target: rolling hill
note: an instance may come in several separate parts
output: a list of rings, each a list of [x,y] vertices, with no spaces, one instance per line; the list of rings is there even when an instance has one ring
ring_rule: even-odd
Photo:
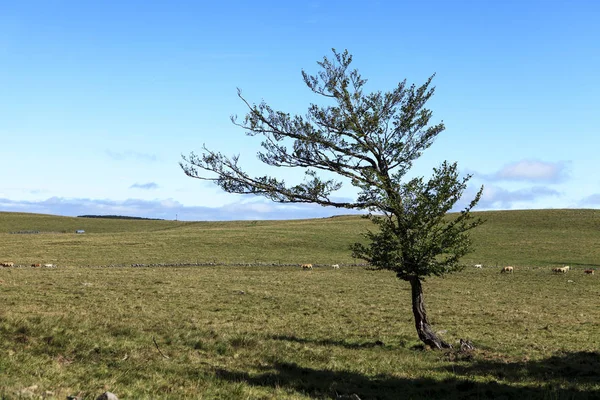
[[[317,264],[361,262],[351,258],[348,246],[355,241],[362,240],[361,232],[374,228],[368,221],[357,216],[343,216],[305,220],[196,222],[102,218],[83,218],[24,213],[0,212],[0,257],[24,265],[35,262],[52,262],[61,265],[126,265],[134,263],[189,263],[204,262],[227,263],[297,263],[310,262]],[[489,266],[505,265],[546,266],[569,264],[575,267],[600,266],[600,210],[584,209],[552,209],[543,210],[488,211],[475,213],[487,222],[471,232],[475,251],[462,259],[466,264],[479,263]],[[35,234],[18,234],[13,232],[40,232]],[[85,230],[86,234],[74,234],[79,229]]]

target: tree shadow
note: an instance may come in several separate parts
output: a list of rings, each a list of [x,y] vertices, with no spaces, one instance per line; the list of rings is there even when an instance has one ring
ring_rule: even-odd
[[[312,344],[326,346],[338,346],[350,349],[370,348],[377,347],[387,347],[386,344],[379,340],[372,342],[368,342],[356,343],[348,342],[344,340],[322,339],[313,339],[301,338],[294,335],[274,335],[269,338],[275,340],[288,341],[295,342],[305,344],[309,343]],[[402,344],[407,342],[401,339],[400,344]]]
[[[475,360],[467,364],[454,365],[445,369],[459,375],[468,376],[476,375],[493,376],[494,378],[508,381],[517,382],[527,379],[546,382],[556,382],[566,380],[574,384],[600,387],[600,352],[566,352],[557,354],[543,360],[516,362],[505,362],[501,360]],[[597,395],[600,399],[600,391]]]
[[[306,396],[323,399],[351,399],[356,394],[361,400],[374,399],[382,400],[413,399],[525,399],[529,400],[542,399],[600,399],[599,391],[583,390],[576,388],[563,388],[555,386],[536,386],[510,385],[503,382],[478,382],[471,379],[453,378],[442,380],[427,378],[406,378],[387,375],[368,376],[352,371],[336,371],[301,367],[295,363],[277,362],[270,366],[260,368],[261,372],[256,374],[218,369],[215,373],[218,378],[234,382],[244,382],[253,386],[291,389]]]

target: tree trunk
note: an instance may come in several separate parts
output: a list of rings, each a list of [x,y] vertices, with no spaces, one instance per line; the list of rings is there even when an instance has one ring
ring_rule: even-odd
[[[427,318],[423,296],[423,292],[421,282],[418,277],[409,277],[409,281],[411,285],[412,293],[412,305],[416,329],[419,337],[422,342],[434,349],[452,348],[452,346],[439,338],[437,336],[432,330]]]

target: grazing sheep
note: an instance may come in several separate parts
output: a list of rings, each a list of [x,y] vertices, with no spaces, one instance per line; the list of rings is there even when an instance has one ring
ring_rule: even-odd
[[[308,269],[312,270],[313,269],[313,265],[311,264],[302,264],[301,267],[304,271],[304,269]]]
[[[43,266],[49,268],[55,267],[54,266],[54,265],[50,263],[46,263],[48,264],[44,264]]]
[[[477,268],[481,269],[483,267],[482,264],[475,264],[474,267]]]
[[[594,270],[592,269],[588,269],[583,271],[585,272],[583,273],[592,275],[594,274]]]
[[[512,273],[514,272],[514,268],[511,266],[506,266],[505,268],[504,266],[500,272],[503,273]]]
[[[1,262],[0,265],[4,267],[14,267],[14,262]]]
[[[35,263],[30,265],[32,266],[30,267],[41,267],[41,264],[39,263]]]
[[[563,267],[556,267],[558,268],[553,268],[553,270],[552,271],[556,273],[565,273],[569,270],[567,268]]]
[[[339,269],[340,268],[339,264],[333,264],[332,267],[334,269]]]
[[[566,266],[562,267],[567,270],[565,271],[569,271],[570,270],[570,266]]]

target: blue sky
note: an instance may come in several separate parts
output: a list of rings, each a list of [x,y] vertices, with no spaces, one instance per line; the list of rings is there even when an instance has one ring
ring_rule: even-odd
[[[231,155],[240,153],[242,163],[258,174],[264,171],[255,156],[260,140],[246,136],[228,120],[233,113],[243,117],[245,110],[235,91],[238,86],[252,103],[264,100],[276,109],[304,115],[309,102],[320,102],[302,83],[301,70],[316,74],[318,60],[331,55],[331,48],[346,49],[354,56],[353,66],[368,80],[367,91],[389,90],[402,80],[421,85],[434,72],[436,93],[429,104],[435,122],[443,120],[447,128],[414,166],[412,175],[428,176],[442,160],[457,161],[461,171],[473,174],[468,193],[485,186],[478,210],[546,208],[600,208],[600,178],[597,157],[600,140],[600,3],[592,0],[417,1],[166,1],[4,1],[0,7],[0,147],[3,155],[0,176],[0,211],[37,212],[62,215],[111,214],[186,220],[271,219],[318,217],[339,214],[345,211],[307,205],[279,205],[260,198],[225,194],[216,185],[186,177],[178,165],[182,154],[201,150],[203,144]],[[353,197],[353,189],[345,185],[338,196]],[[273,170],[279,176],[290,171]]]

